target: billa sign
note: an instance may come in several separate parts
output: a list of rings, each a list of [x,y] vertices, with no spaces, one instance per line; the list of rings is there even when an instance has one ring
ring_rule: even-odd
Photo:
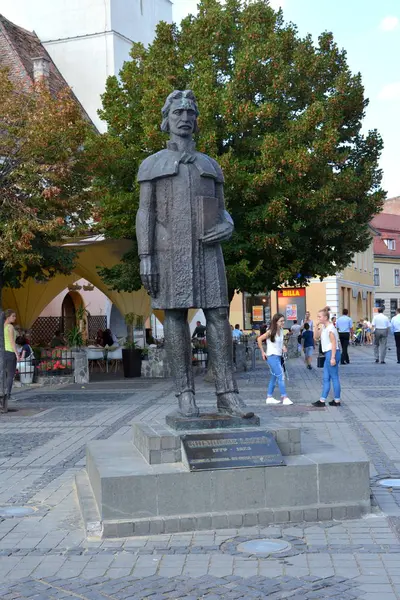
[[[306,293],[306,292],[305,288],[290,288],[286,289],[278,290],[278,298],[296,298],[305,297]]]

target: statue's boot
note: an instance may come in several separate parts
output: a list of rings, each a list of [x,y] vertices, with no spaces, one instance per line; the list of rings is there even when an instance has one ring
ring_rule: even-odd
[[[181,393],[178,397],[179,410],[182,415],[189,417],[197,417],[199,414],[199,410],[196,404],[195,399],[194,393],[190,391],[186,391]]]
[[[255,413],[247,411],[247,407],[243,400],[240,398],[239,393],[235,392],[225,392],[217,395],[217,408],[220,413],[226,413],[244,418],[252,418]]]

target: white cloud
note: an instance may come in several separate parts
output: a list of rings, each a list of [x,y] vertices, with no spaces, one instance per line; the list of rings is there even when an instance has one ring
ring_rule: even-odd
[[[385,16],[380,23],[379,28],[383,31],[392,31],[398,27],[399,21],[398,17],[394,16]]]
[[[286,3],[286,0],[269,0],[269,3],[272,9],[273,8],[275,10],[279,10],[279,8],[284,8]]]
[[[380,91],[377,97],[381,100],[399,100],[400,98],[400,82],[394,82],[392,83],[386,84]]]

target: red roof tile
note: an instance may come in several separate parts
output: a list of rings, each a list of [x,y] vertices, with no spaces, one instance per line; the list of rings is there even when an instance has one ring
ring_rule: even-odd
[[[43,57],[49,61],[50,74],[49,72],[49,88],[52,93],[56,93],[69,85],[66,82],[51,59],[48,53],[34,32],[30,32],[14,24],[0,14],[0,66],[10,68],[10,75],[13,80],[18,80],[24,82],[27,89],[29,89],[34,81],[32,58]]]
[[[400,257],[400,215],[389,214],[385,213],[380,213],[373,218],[371,225],[380,232],[380,236],[374,236],[374,254],[377,255],[398,258]],[[395,240],[395,250],[389,250],[384,241],[386,239],[391,239]]]
[[[84,118],[91,122],[90,118],[85,110],[68,85],[38,37],[34,32],[30,32],[21,27],[17,26],[0,14],[0,67],[9,69],[11,80],[15,82],[21,82],[27,92],[32,87],[34,80],[33,58],[43,57],[49,61],[49,75],[48,82],[50,91],[55,94],[65,88],[69,88],[70,92],[81,109],[82,114]]]

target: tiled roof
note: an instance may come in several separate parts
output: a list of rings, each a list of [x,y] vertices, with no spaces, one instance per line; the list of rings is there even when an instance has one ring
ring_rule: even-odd
[[[48,53],[34,32],[30,32],[14,24],[0,14],[0,66],[9,68],[11,79],[15,81],[22,81],[27,89],[31,87],[34,80],[33,71],[33,63],[32,59],[40,57],[46,58],[49,62],[49,88],[52,93],[56,93],[63,88],[68,87],[66,82],[51,59]]]
[[[400,257],[400,215],[381,213],[373,218],[371,225],[380,232],[380,236],[374,236],[374,254],[377,255],[398,258]],[[384,241],[386,239],[391,239],[395,240],[395,250],[389,250]]]

